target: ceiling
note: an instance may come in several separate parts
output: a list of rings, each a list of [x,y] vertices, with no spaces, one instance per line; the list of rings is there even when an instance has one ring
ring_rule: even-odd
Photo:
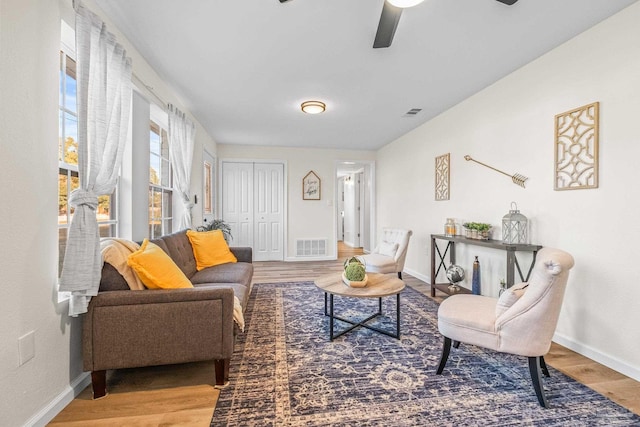
[[[94,0],[98,5],[169,85],[217,143],[274,146],[376,150],[618,11],[639,0],[521,0],[511,7],[494,0],[428,0],[403,12],[392,45],[388,48],[376,49],[372,47],[384,0],[293,0],[283,4],[276,0]],[[327,104],[327,111],[319,116],[300,112],[300,103],[306,100],[321,100]],[[423,109],[416,116],[407,117],[405,113],[414,108]]]

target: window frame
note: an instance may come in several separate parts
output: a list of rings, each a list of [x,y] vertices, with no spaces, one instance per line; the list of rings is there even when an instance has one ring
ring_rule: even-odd
[[[149,172],[149,200],[148,204],[149,212],[148,231],[149,239],[157,238],[172,233],[173,229],[173,172],[170,159],[170,151],[171,149],[168,138],[168,131],[162,122],[151,116],[149,123],[149,157],[150,161]],[[152,182],[151,177],[152,165],[151,158],[157,156],[160,170],[155,172],[159,179],[159,183]],[[153,205],[153,195],[160,193],[160,204],[159,208],[160,216],[154,216],[152,213],[157,207]],[[154,152],[151,147],[152,141],[152,132],[159,137],[159,152]],[[160,235],[155,235],[153,222],[158,220],[160,224]],[[168,181],[163,183],[163,176],[166,172]],[[166,144],[166,157],[163,152],[163,144]],[[163,171],[163,165],[168,166],[168,171]]]

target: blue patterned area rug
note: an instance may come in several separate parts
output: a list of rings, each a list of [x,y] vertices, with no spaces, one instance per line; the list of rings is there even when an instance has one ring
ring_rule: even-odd
[[[551,409],[539,407],[528,371],[527,359],[494,352],[462,344],[459,349],[453,349],[443,375],[435,375],[443,340],[437,330],[437,303],[409,287],[401,293],[401,339],[397,340],[360,327],[332,341],[328,340],[329,320],[324,315],[324,293],[308,281],[303,283],[255,284],[246,313],[246,332],[239,335],[230,367],[230,385],[222,390],[213,415],[211,426],[517,426],[640,426],[640,418],[599,394],[550,367],[551,378],[544,378]],[[376,311],[378,300],[335,297],[335,312],[357,318]],[[395,325],[395,297],[383,299],[383,316],[372,324],[392,330]],[[337,321],[338,331],[347,325]]]

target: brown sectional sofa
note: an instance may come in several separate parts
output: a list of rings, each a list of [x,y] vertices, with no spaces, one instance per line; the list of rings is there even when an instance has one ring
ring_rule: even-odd
[[[98,295],[92,298],[83,322],[83,365],[85,371],[91,371],[94,399],[106,395],[106,370],[214,360],[216,386],[222,386],[228,382],[229,361],[232,355],[237,326],[233,319],[234,295],[238,297],[244,313],[249,297],[253,272],[251,247],[230,247],[239,262],[219,265],[197,271],[193,251],[185,230],[151,241],[163,249],[181,269],[193,284],[194,288],[180,289],[132,291],[114,267],[107,263],[103,266],[101,283]]]

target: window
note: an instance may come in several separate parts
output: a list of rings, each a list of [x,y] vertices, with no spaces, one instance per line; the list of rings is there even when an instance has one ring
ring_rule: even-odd
[[[79,187],[78,166],[78,144],[77,140],[78,126],[78,118],[76,102],[76,63],[63,49],[60,53],[59,109],[59,143],[58,154],[59,174],[58,178],[59,188],[58,196],[59,202],[58,218],[59,240],[59,251],[58,276],[60,276],[65,253],[68,232],[74,209],[68,203],[71,192]],[[104,237],[117,235],[117,210],[115,204],[117,199],[115,191],[112,196],[106,195],[99,197],[97,214],[100,236]]]
[[[150,125],[150,156],[149,191],[149,238],[155,238],[172,233],[172,178],[169,155],[169,148],[167,131],[155,122],[151,120]]]

